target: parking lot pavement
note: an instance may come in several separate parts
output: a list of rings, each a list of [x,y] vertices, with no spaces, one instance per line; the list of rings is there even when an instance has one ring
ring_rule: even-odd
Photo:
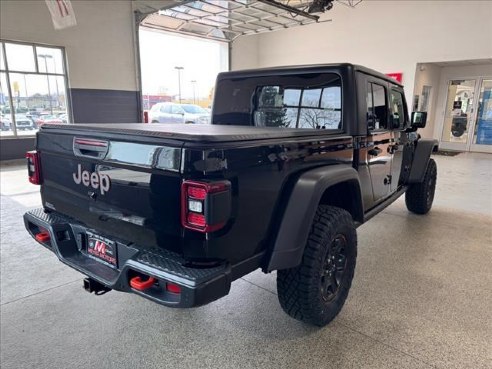
[[[283,313],[277,301],[275,286],[275,273],[267,275],[257,271],[234,282],[229,296],[203,307],[185,310],[176,310],[163,307],[134,295],[114,292],[99,297],[83,292],[81,275],[58,262],[55,256],[32,240],[23,229],[22,215],[26,210],[40,206],[38,188],[26,183],[24,166],[2,166],[0,177],[1,207],[1,326],[0,357],[2,369],[16,368],[362,368],[489,368],[491,363],[492,331],[491,263],[492,259],[492,199],[490,188],[492,181],[492,161],[490,155],[462,154],[456,157],[436,157],[439,173],[435,206],[430,214],[422,217],[407,213],[403,200],[398,201],[358,230],[359,254],[353,287],[342,313],[327,327],[320,329],[297,322]]]

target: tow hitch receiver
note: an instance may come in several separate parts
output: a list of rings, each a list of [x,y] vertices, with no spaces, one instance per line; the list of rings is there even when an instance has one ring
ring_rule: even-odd
[[[156,279],[152,277],[150,277],[146,280],[145,281],[139,276],[137,276],[130,279],[130,286],[135,289],[141,291],[143,291],[153,286],[156,281]]]
[[[90,293],[94,292],[96,296],[102,295],[110,291],[111,291],[111,289],[96,281],[90,278],[85,278],[83,281],[83,286],[86,291]]]

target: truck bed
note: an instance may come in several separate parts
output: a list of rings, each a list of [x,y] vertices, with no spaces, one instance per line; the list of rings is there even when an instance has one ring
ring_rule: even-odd
[[[112,134],[160,138],[173,139],[186,142],[201,143],[235,142],[242,141],[277,139],[283,139],[303,137],[316,137],[323,133],[325,135],[337,135],[332,131],[323,131],[319,130],[270,127],[215,125],[173,124],[143,124],[139,123],[127,124],[116,124],[57,124],[43,125],[40,129],[55,133],[70,132],[70,134],[86,134],[92,131],[98,134]]]

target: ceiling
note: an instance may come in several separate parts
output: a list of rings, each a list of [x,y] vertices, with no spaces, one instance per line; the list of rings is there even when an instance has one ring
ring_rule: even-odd
[[[323,3],[324,0],[203,0],[177,1],[173,0],[163,1],[137,0],[133,2],[134,10],[139,14],[139,20],[142,27],[187,35],[219,41],[231,42],[239,37],[280,30],[315,23],[328,22],[332,19],[320,18],[319,9],[313,11],[312,5],[314,1]],[[337,4],[354,7],[363,0],[335,0]]]

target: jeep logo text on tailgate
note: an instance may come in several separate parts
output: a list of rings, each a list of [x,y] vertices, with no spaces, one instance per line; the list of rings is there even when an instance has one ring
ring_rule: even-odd
[[[81,164],[78,164],[77,173],[73,173],[73,178],[75,183],[78,184],[82,183],[84,186],[88,187],[90,186],[95,189],[99,189],[102,196],[103,194],[109,190],[111,185],[110,178],[108,175],[97,172],[89,172],[81,169]]]

